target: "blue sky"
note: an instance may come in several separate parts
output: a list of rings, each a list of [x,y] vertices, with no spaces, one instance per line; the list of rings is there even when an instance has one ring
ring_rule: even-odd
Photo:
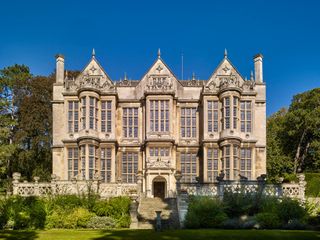
[[[228,48],[228,56],[242,74],[249,77],[253,66],[252,56],[260,52],[264,55],[264,78],[267,84],[267,111],[269,115],[282,107],[288,106],[294,94],[320,86],[320,1],[314,0],[290,0],[214,1],[166,1],[132,1],[91,1],[35,0],[23,1],[12,0],[1,2],[0,64],[0,68],[17,63],[28,65],[33,73],[46,75],[54,71],[55,65],[54,55],[59,52],[65,55],[67,69],[82,69],[90,58],[92,49],[95,48],[97,58],[113,80],[118,80],[126,72],[130,79],[140,79],[156,58],[158,48],[161,48],[162,56],[165,61],[177,75],[181,77],[181,53],[184,53],[184,77],[190,79],[193,71],[199,79],[207,79],[223,57],[224,48]]]

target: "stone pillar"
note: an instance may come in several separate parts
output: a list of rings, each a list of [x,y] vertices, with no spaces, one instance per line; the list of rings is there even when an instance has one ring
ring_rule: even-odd
[[[122,182],[122,178],[118,178],[117,181],[117,196],[121,196],[122,194],[122,185],[121,187]]]
[[[13,183],[12,181],[13,185],[13,195],[17,195],[18,193],[18,189],[19,181],[21,177],[21,173],[18,172],[14,172],[13,175]]]
[[[143,178],[142,171],[139,171],[137,175],[137,193],[140,198],[143,193]]]
[[[52,174],[51,177],[51,192],[53,196],[57,194],[56,183],[57,185],[56,179],[57,181],[57,176],[54,174]]]
[[[38,182],[40,178],[36,176],[33,178],[35,182],[34,183],[34,194],[35,196],[39,196],[40,194],[39,190],[39,186]]]
[[[258,83],[262,83],[263,81],[263,65],[262,67],[263,56],[262,54],[258,54],[254,56],[254,67],[255,77],[255,81]]]
[[[305,201],[305,185],[306,187],[305,175],[303,174],[298,174],[299,184],[299,197],[301,202],[304,203]]]
[[[218,181],[217,189],[218,191],[218,196],[220,200],[223,200],[224,192],[224,186],[225,182],[223,181]]]
[[[180,171],[177,171],[175,175],[174,175],[176,179],[176,194],[178,197],[181,191],[181,181],[180,183],[182,176]]]

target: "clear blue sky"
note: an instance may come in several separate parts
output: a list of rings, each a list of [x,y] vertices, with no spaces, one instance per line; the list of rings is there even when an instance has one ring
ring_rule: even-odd
[[[96,56],[113,80],[118,80],[126,72],[131,79],[140,79],[156,58],[157,50],[160,46],[163,58],[179,78],[181,74],[181,52],[184,52],[184,76],[189,79],[194,71],[199,79],[207,79],[223,57],[224,48],[228,48],[228,56],[242,74],[249,77],[253,67],[252,56],[260,52],[264,55],[264,78],[267,84],[267,111],[269,115],[282,107],[288,106],[294,94],[320,86],[320,1],[314,0],[290,0],[214,1],[173,1],[142,1],[136,0],[120,1],[91,1],[35,0],[23,1],[12,0],[1,2],[0,20],[1,24],[0,47],[0,68],[16,63],[28,65],[33,73],[46,75],[54,71],[55,65],[54,55],[59,52],[65,55],[67,69],[82,69],[90,58],[93,46],[96,50]]]

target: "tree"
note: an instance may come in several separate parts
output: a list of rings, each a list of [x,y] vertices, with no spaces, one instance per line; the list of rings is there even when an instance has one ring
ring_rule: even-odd
[[[320,88],[314,89],[294,96],[290,106],[288,110],[283,109],[268,118],[267,123],[267,171],[269,178],[274,179],[285,174],[295,173],[306,171],[315,171],[320,169]]]
[[[286,154],[284,150],[282,141],[286,120],[287,109],[282,108],[277,112],[269,117],[267,120],[267,168],[268,180],[275,181],[281,176],[285,173],[292,173],[292,168],[293,166],[291,157]]]
[[[14,140],[19,146],[14,155],[14,160],[13,169],[20,172],[29,179],[36,175],[41,177],[44,179],[48,179],[51,174],[51,152],[52,130],[52,110],[51,106],[52,94],[52,88],[55,77],[53,74],[48,77],[41,76],[33,77],[30,81],[28,87],[30,91],[30,94],[24,96],[23,100],[18,110],[18,128],[14,136]]]
[[[24,65],[14,65],[0,70],[0,177],[3,178],[6,174],[8,179],[10,176],[11,156],[17,147],[17,146],[13,141],[14,132],[16,128],[17,124],[17,110],[21,103],[21,99],[23,95],[28,93],[27,84],[31,77],[31,75],[28,67]]]
[[[295,95],[286,115],[283,143],[287,153],[291,155],[293,159],[293,172],[295,173],[310,169],[319,169],[320,165],[320,91],[320,87],[297,95]]]

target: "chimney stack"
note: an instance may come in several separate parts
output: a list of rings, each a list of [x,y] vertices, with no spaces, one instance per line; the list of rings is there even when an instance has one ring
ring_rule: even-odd
[[[255,55],[254,58],[254,67],[255,77],[255,81],[258,83],[263,83],[263,68],[262,64],[263,60],[263,55],[259,53],[260,54]]]
[[[64,56],[61,54],[57,54],[56,57],[56,83],[63,83],[64,81]]]

